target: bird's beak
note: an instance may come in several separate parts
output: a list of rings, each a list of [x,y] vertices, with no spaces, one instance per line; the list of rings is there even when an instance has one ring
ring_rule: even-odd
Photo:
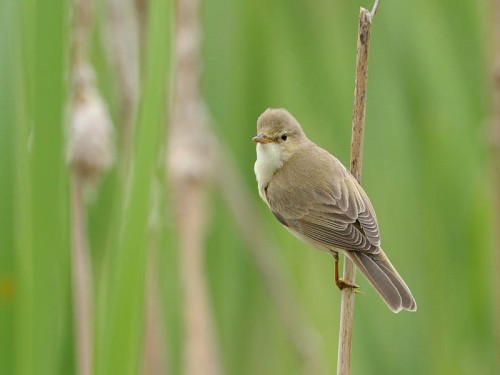
[[[269,138],[265,135],[262,133],[260,133],[260,134],[252,138],[252,141],[257,143],[266,144],[264,143],[269,143],[273,142],[273,140]]]

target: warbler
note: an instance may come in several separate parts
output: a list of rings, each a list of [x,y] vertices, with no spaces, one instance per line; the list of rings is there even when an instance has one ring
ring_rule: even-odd
[[[269,207],[278,221],[297,237],[308,245],[331,254],[336,258],[336,281],[339,288],[356,287],[338,278],[338,255],[339,251],[347,255],[375,289],[390,309],[395,312],[403,310],[416,311],[417,304],[410,290],[382,249],[378,224],[374,209],[367,195],[359,183],[340,161],[308,139],[297,120],[286,109],[267,109],[257,120],[257,135],[251,139],[256,143],[257,158],[254,168],[258,184],[259,195]]]

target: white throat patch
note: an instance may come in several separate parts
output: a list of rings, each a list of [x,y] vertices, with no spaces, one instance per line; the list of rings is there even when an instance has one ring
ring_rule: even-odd
[[[268,184],[270,180],[276,171],[283,166],[282,152],[278,144],[272,143],[262,144],[258,143],[256,148],[257,152],[257,159],[254,168],[258,184],[259,192],[262,199],[267,202],[264,189]]]

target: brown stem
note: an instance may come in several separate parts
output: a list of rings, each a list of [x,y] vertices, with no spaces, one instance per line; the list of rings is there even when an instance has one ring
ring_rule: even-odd
[[[139,81],[139,27],[136,7],[132,0],[108,0],[106,31],[105,35],[109,62],[116,77],[119,99],[119,115],[117,123],[120,130],[119,148],[120,152],[120,170],[123,180],[127,179],[132,156],[134,125],[138,99]]]
[[[161,190],[159,181],[155,181],[153,188],[153,197],[150,209],[149,226],[149,236],[146,278],[146,296],[145,317],[143,357],[141,374],[144,375],[168,374],[168,366],[167,347],[165,337],[165,328],[163,320],[163,311],[158,288],[158,256],[160,225],[160,212],[161,202],[160,198]]]
[[[162,318],[162,310],[160,305],[159,296],[157,285],[156,272],[153,271],[157,265],[155,258],[149,253],[147,276],[147,285],[146,306],[145,319],[144,342],[143,358],[142,371],[142,375],[167,374],[168,372],[166,353],[167,353],[164,335],[164,326]]]
[[[88,46],[90,23],[91,18],[92,0],[74,0],[73,21],[73,40],[71,54],[72,52],[72,64],[75,65],[86,60]]]
[[[145,40],[146,32],[146,27],[148,20],[148,16],[149,0],[135,0],[135,7],[136,7],[139,26],[139,37],[141,49],[140,55],[142,56],[143,52],[142,50],[146,44],[146,38]]]
[[[377,0],[371,12],[363,8],[360,9],[358,29],[358,33],[356,67],[356,74],[353,115],[350,169],[354,177],[360,182],[362,169],[364,127],[365,121],[366,96],[368,65],[368,58],[370,35],[372,20],[376,13],[378,6],[378,0]],[[350,371],[352,340],[352,331],[354,311],[354,302],[355,290],[352,288],[343,288],[342,293],[339,335],[337,375],[348,375]],[[356,270],[354,264],[344,255],[344,261],[343,280],[350,284],[355,284],[355,280]]]
[[[212,144],[199,87],[200,68],[200,43],[199,0],[177,0],[176,5],[176,16],[174,60],[174,80],[171,117],[168,141],[168,155],[169,177],[173,199],[176,229],[178,234],[180,261],[184,302],[184,373],[192,375],[214,375],[221,374],[216,339],[203,264],[206,221],[207,184],[212,180],[213,161],[211,157]]]
[[[93,330],[92,317],[92,277],[91,264],[88,244],[86,222],[86,206],[84,196],[84,187],[85,183],[75,168],[72,168],[70,185],[71,205],[71,241],[72,247],[71,252],[73,313],[75,338],[76,371],[78,375],[92,375],[93,360],[92,356],[93,348],[92,334]],[[73,34],[71,64],[74,75],[86,59],[88,44],[92,4],[91,0],[75,0],[73,7]],[[82,93],[83,88],[81,84],[74,84],[72,100],[78,100]]]
[[[86,210],[83,191],[84,187],[82,182],[76,174],[72,172],[71,183],[71,213],[72,217],[71,224],[72,250],[72,269],[73,311],[76,342],[76,367],[78,375],[91,375],[92,369],[92,279],[90,259],[87,239],[86,220]]]
[[[156,273],[157,259],[155,245],[150,245],[150,250],[148,256],[147,281],[146,309],[145,316],[144,345],[142,371],[142,375],[167,374],[168,372],[166,353],[167,353],[164,332],[164,326],[162,318],[162,311],[159,296]]]
[[[204,274],[203,247],[205,232],[205,220],[204,215],[206,200],[206,193],[203,188],[194,183],[184,185],[184,197],[178,207],[179,242],[181,261],[181,274],[184,287],[185,348],[184,353],[184,373],[194,375],[200,374],[216,375],[221,373],[219,366],[208,296]]]

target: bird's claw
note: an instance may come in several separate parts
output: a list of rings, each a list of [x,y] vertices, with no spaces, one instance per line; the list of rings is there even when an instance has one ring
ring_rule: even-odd
[[[338,279],[337,281],[336,279],[336,284],[339,289],[340,290],[342,291],[343,289],[348,288],[355,289],[355,292],[358,293],[363,293],[357,290],[359,287],[359,286],[355,284],[349,282],[342,279]]]

